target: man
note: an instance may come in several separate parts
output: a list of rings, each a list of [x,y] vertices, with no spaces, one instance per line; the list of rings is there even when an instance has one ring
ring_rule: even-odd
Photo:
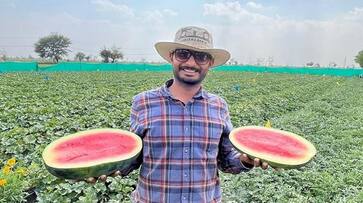
[[[221,98],[202,89],[202,82],[210,68],[221,65],[227,62],[231,55],[226,50],[213,48],[213,42],[211,34],[205,29],[193,26],[181,28],[176,34],[174,42],[160,42],[155,45],[157,52],[166,60],[171,63],[173,68],[174,78],[166,82],[165,86],[138,94],[134,98],[131,111],[131,130],[143,139],[143,151],[137,162],[133,163],[130,167],[116,174],[126,174],[142,165],[136,190],[132,194],[132,202],[221,202],[221,193],[218,169],[224,172],[236,174],[248,171],[254,166],[266,169],[269,164],[261,163],[259,159],[251,160],[244,154],[242,155],[235,150],[228,139],[229,132],[233,130],[226,102]],[[104,181],[107,176],[103,176],[99,178]]]

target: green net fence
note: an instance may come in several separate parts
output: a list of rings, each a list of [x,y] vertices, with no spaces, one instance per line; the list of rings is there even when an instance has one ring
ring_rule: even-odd
[[[106,71],[171,71],[171,64],[139,64],[133,63],[129,64],[125,63],[108,64],[102,63],[77,63],[73,62],[67,63],[60,63],[52,65],[43,65],[36,62],[0,62],[0,73],[11,72],[27,72],[31,71],[38,72],[75,72]],[[226,65],[218,67],[212,69],[212,71],[236,71],[259,72],[279,73],[298,74],[330,75],[333,76],[356,76],[363,77],[363,68],[323,68],[301,67],[276,67],[254,66],[250,65],[236,66]]]
[[[0,62],[0,73],[3,72],[23,72],[34,71],[38,71],[38,64],[35,62]]]
[[[254,66],[250,66],[246,65],[248,66],[222,66],[217,68],[217,70],[222,71],[238,71],[259,72],[279,73],[298,74],[305,74],[322,75],[343,76],[363,76],[363,69],[361,68],[357,69],[349,68],[321,68],[299,67],[274,67]]]
[[[94,63],[60,63],[53,66],[46,67],[44,68],[40,68],[41,71],[49,72],[60,71],[85,71],[87,72],[92,71],[169,71],[171,70],[171,66],[167,64],[155,64],[157,65],[151,64],[116,64]]]

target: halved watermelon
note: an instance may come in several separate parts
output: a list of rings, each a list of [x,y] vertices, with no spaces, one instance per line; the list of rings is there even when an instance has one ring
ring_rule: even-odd
[[[312,143],[300,136],[290,132],[271,128],[255,126],[248,126],[244,127],[236,128],[230,133],[229,138],[234,147],[241,152],[246,154],[252,158],[258,158],[270,164],[270,166],[280,168],[297,168],[302,166],[309,162],[316,154],[316,149]]]
[[[109,175],[117,170],[121,170],[129,165],[140,154],[142,147],[142,141],[140,137],[128,131],[116,129],[94,129],[80,132],[62,137],[49,144],[43,151],[42,156],[47,170],[52,174],[58,177],[66,179],[81,179],[89,177],[97,177],[104,174]]]

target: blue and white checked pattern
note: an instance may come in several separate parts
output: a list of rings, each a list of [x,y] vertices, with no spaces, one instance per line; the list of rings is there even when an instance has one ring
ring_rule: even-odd
[[[250,170],[242,165],[239,160],[240,155],[233,147],[228,139],[228,135],[232,127],[226,102],[218,96],[208,93],[202,89],[186,105],[173,97],[168,88],[174,80],[170,80],[161,88],[141,93],[134,97],[131,113],[131,130],[143,138],[143,153],[138,162],[133,164],[127,171],[137,168],[142,164],[136,190],[132,194],[133,202],[196,202],[200,203],[207,202],[221,202],[221,196],[220,181],[218,175],[218,167],[222,172],[237,173]]]

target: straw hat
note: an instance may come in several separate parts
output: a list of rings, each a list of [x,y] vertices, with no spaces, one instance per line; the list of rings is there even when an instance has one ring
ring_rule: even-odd
[[[170,63],[171,63],[170,54],[172,51],[178,48],[194,50],[195,51],[206,52],[212,55],[214,59],[214,64],[211,66],[213,67],[225,64],[229,60],[230,56],[229,52],[223,49],[217,49],[213,47],[213,42],[212,35],[205,29],[199,27],[191,26],[187,26],[189,27],[184,27],[178,30],[175,36],[174,42],[159,42],[155,44],[155,48],[160,55],[162,57]]]

